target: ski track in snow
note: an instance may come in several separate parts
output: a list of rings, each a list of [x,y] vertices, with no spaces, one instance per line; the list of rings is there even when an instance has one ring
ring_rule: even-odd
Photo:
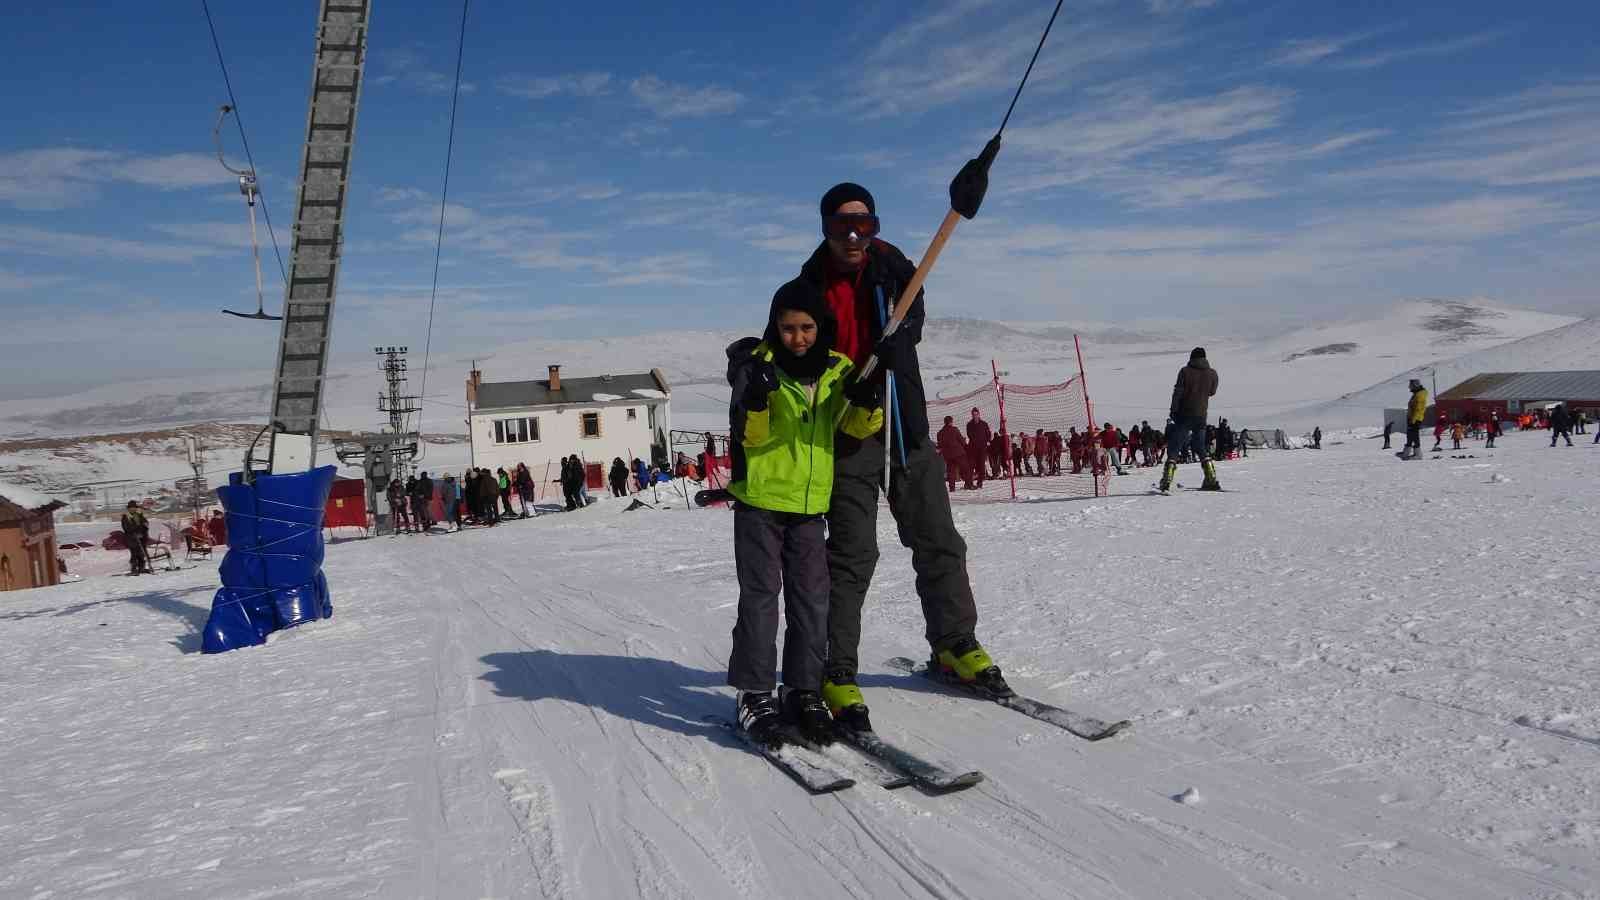
[[[922,621],[909,564],[885,509],[879,521],[883,558],[867,609],[862,682],[880,729],[912,750],[986,771],[985,783],[944,797],[869,784],[814,798],[702,716],[732,711],[724,676],[736,591],[726,510],[621,512],[621,503],[459,534],[384,538],[329,546],[335,618],[275,635],[267,646],[211,657],[196,652],[217,576],[211,566],[137,579],[95,577],[57,588],[0,595],[0,897],[375,897],[1590,897],[1600,896],[1600,653],[1591,487],[1600,449],[1546,449],[1547,437],[1514,435],[1476,458],[1400,463],[1370,440],[1219,465],[1228,493],[1147,496],[1148,469],[1115,479],[1111,498],[956,507],[982,616],[981,636],[1022,691],[1090,713],[1135,719],[1133,732],[1098,745],[886,668],[889,656],[920,654]]]

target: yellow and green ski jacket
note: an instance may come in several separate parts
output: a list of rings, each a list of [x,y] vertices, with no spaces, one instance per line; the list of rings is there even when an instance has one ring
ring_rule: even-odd
[[[733,437],[733,475],[727,490],[738,500],[751,506],[779,512],[818,514],[828,511],[833,486],[835,437],[838,430],[860,440],[883,429],[883,408],[866,409],[850,404],[843,392],[855,365],[842,353],[830,351],[831,363],[814,384],[802,384],[777,367],[778,388],[769,395],[766,410],[746,410],[740,400],[743,379],[736,380],[730,423]],[[749,355],[754,359],[771,362],[774,354],[767,343],[760,342]]]

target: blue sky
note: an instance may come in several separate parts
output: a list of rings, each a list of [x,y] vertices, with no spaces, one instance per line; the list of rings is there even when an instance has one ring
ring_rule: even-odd
[[[962,225],[929,285],[931,313],[1003,319],[1133,321],[1194,319],[1254,333],[1421,296],[1484,296],[1557,313],[1594,314],[1600,231],[1600,7],[1593,3],[1365,3],[1147,0],[1067,3],[1009,128],[981,216]],[[875,192],[887,237],[916,258],[943,214],[949,176],[994,130],[1052,5],[1046,0],[958,0],[954,2],[533,4],[479,0],[472,5],[433,349],[449,353],[542,335],[578,336],[700,324],[756,327],[774,287],[793,274],[817,240],[816,198],[836,180],[859,180]],[[199,3],[22,3],[10,6],[0,48],[8,120],[0,140],[0,397],[144,375],[270,368],[277,328],[218,315],[254,303],[244,204],[211,152],[210,127],[225,93]],[[334,352],[353,359],[380,344],[423,345],[459,4],[378,0],[361,109]],[[212,2],[213,11],[283,252],[306,113],[315,1]],[[268,309],[280,306],[281,282],[267,246]]]

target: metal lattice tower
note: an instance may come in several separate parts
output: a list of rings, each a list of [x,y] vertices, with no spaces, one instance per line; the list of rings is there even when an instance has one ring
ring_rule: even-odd
[[[281,335],[270,421],[274,433],[270,458],[273,470],[299,471],[314,467],[331,333],[331,322],[342,249],[342,229],[370,16],[370,0],[321,0],[311,97]],[[279,448],[279,435],[297,436]]]
[[[391,432],[397,435],[405,433],[406,420],[410,414],[420,411],[419,396],[402,394],[403,386],[407,381],[407,361],[405,356],[409,348],[403,347],[373,348],[380,359],[380,370],[384,372],[387,384],[387,393],[378,395],[378,411],[386,413],[389,417]]]

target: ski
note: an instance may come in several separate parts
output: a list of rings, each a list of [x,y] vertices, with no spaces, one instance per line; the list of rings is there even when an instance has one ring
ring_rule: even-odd
[[[874,732],[863,732],[841,727],[836,729],[841,740],[868,758],[878,760],[905,776],[909,781],[929,790],[943,792],[959,790],[980,783],[986,776],[979,770],[959,771],[942,766],[884,740]]]
[[[787,743],[804,748],[808,752],[817,754],[841,766],[858,771],[860,775],[882,788],[892,790],[914,784],[917,779],[911,774],[870,756],[850,752],[848,761],[842,759],[830,748],[815,744],[804,737],[793,726],[785,726],[780,730]]]
[[[705,721],[712,722],[729,731],[748,747],[766,758],[813,794],[829,793],[852,787],[856,781],[827,757],[790,745],[774,749],[752,739],[731,720],[718,716],[705,716]]]
[[[1081,738],[1091,741],[1103,740],[1131,727],[1131,721],[1123,720],[1109,723],[1098,718],[1015,694],[1004,696],[987,693],[972,685],[948,679],[933,671],[925,664],[903,657],[897,657],[888,661],[887,665],[905,672],[922,676],[934,682],[982,699],[986,699],[1035,719],[1057,726]]]
[[[724,504],[734,500],[733,495],[727,490],[722,488],[699,490],[693,496],[694,505],[702,508],[715,504]]]

